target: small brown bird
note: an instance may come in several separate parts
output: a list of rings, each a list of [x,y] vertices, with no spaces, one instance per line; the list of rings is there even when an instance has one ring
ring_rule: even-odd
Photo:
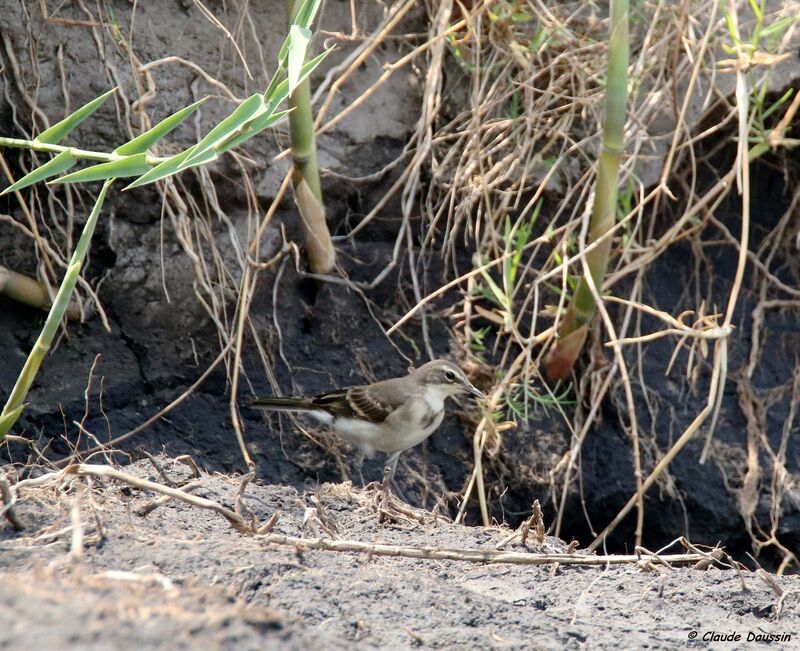
[[[320,422],[331,426],[343,439],[362,448],[369,453],[379,451],[388,454],[386,463],[393,477],[400,454],[427,439],[441,424],[445,411],[444,406],[446,398],[461,394],[471,394],[478,398],[486,398],[484,394],[472,384],[461,369],[450,361],[438,359],[427,363],[405,376],[332,392],[309,398],[263,398],[250,403],[252,407],[271,410],[307,413]]]

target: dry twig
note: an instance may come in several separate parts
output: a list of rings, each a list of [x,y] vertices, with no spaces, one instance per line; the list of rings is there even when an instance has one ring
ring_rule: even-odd
[[[547,565],[555,563],[570,565],[603,566],[617,564],[646,564],[655,559],[663,563],[687,564],[700,562],[706,556],[699,554],[676,554],[656,556],[645,552],[633,555],[606,555],[602,556],[571,554],[543,554],[500,551],[488,549],[421,547],[375,544],[349,540],[332,540],[319,538],[309,539],[277,534],[256,537],[267,545],[280,545],[293,547],[300,552],[308,550],[318,550],[336,552],[354,552],[367,554],[373,556],[390,556],[430,560],[449,560],[495,564],[502,563],[525,565]]]

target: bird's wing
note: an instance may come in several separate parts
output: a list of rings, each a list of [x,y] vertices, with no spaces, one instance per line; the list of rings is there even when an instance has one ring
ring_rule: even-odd
[[[403,399],[399,397],[397,393],[383,390],[382,384],[351,388],[348,392],[347,397],[352,407],[361,417],[373,422],[382,422],[399,407],[403,404]]]
[[[397,380],[389,380],[371,385],[355,387],[349,389],[331,392],[317,397],[312,400],[314,405],[329,412],[336,416],[361,418],[374,423],[381,423],[392,413],[403,404],[403,392],[394,390],[390,383]]]
[[[330,392],[313,398],[309,401],[316,407],[326,411],[335,416],[341,416],[352,417],[357,415],[350,403],[348,399],[348,389]]]

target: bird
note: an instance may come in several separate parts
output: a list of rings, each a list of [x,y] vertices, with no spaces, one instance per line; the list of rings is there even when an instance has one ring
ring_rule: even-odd
[[[469,394],[479,399],[486,399],[485,394],[473,385],[461,368],[452,362],[444,359],[437,359],[410,371],[407,375],[365,385],[336,390],[312,397],[267,397],[258,399],[250,403],[251,408],[304,413],[329,426],[346,441],[360,447],[368,454],[379,452],[387,454],[386,464],[389,482],[393,480],[398,460],[402,453],[427,439],[441,425],[445,412],[445,400],[456,395]]]

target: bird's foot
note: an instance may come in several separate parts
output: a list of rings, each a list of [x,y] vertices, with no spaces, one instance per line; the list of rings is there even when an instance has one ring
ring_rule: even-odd
[[[379,522],[382,523],[390,520],[394,522],[416,522],[421,524],[425,524],[425,518],[422,511],[414,508],[407,504],[405,498],[397,488],[396,484],[393,480],[393,469],[387,465],[384,469],[384,476],[381,485],[381,490],[378,494],[376,500],[376,506],[379,516]],[[402,503],[392,499],[391,490],[393,485]]]

